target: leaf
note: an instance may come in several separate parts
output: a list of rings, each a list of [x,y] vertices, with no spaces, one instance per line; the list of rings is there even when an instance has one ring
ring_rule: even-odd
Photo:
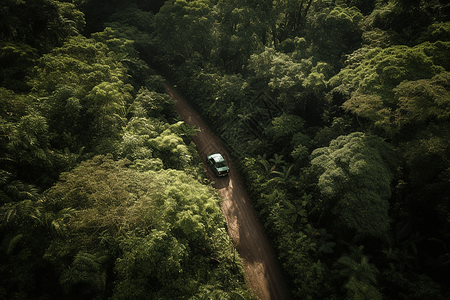
[[[23,234],[19,234],[17,235],[11,239],[8,245],[7,251],[7,255],[11,255],[12,253],[15,249],[17,245],[23,237]]]
[[[333,248],[336,244],[335,242],[325,242],[327,243],[323,243],[319,248],[319,252],[322,252],[328,254],[334,253]]]

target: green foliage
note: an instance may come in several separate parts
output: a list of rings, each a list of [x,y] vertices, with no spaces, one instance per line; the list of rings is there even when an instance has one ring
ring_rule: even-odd
[[[248,84],[241,74],[234,75],[214,76],[210,76],[211,87],[213,88],[213,94],[210,96],[215,100],[205,110],[210,118],[217,124],[223,124],[236,115],[237,108],[241,103],[245,103],[245,100],[248,99]]]
[[[141,7],[145,4],[135,5],[132,4],[128,1],[124,2],[123,7],[115,12],[110,19],[111,21],[121,23],[121,25],[118,29],[120,30],[127,29],[129,25],[134,27],[138,30],[144,33],[149,33],[154,30],[155,25],[154,22],[154,16],[153,12],[147,10],[143,10]],[[146,2],[145,0],[140,2]],[[162,3],[160,6],[164,5]]]
[[[122,65],[116,61],[104,44],[78,36],[65,43],[63,47],[56,48],[50,53],[43,56],[35,70],[35,75],[30,82],[36,92],[43,96],[52,95],[43,99],[42,107],[52,121],[52,131],[58,134],[53,138],[60,147],[69,147],[73,150],[78,151],[76,144],[81,143],[87,146],[100,145],[109,139],[117,139],[125,123],[126,109],[132,99],[130,94],[132,87],[124,82],[126,72]]]
[[[444,172],[448,167],[448,150],[449,144],[448,139],[450,132],[448,123],[439,126],[435,125],[428,126],[427,129],[421,130],[417,133],[415,139],[413,140],[402,143],[399,148],[401,149],[403,158],[405,159],[406,164],[410,169],[410,179],[416,184],[432,183],[437,173]]]
[[[213,45],[213,41],[211,38],[212,20],[211,9],[211,4],[209,0],[197,0],[193,1],[177,0],[166,1],[155,18],[155,24],[158,24],[157,31],[157,38],[165,47],[167,52],[186,59],[193,53],[199,53],[202,57],[206,58],[209,54]]]
[[[150,147],[156,151],[158,158],[159,156],[168,168],[181,169],[185,169],[191,160],[191,156],[190,155],[187,147],[184,143],[182,138],[178,135],[174,133],[169,129],[166,129],[157,137],[148,141]]]
[[[338,117],[340,118],[334,118],[331,126],[322,127],[315,135],[312,141],[312,143],[315,147],[319,148],[327,146],[333,140],[342,135],[348,134],[351,126],[351,121],[348,120],[348,118],[344,118]]]
[[[389,204],[388,200],[391,194],[390,183],[393,178],[392,170],[395,166],[394,154],[391,147],[377,137],[364,135],[363,133],[357,132],[346,136],[342,136],[332,141],[328,147],[313,150],[311,164],[319,179],[318,186],[329,210],[340,220],[345,227],[355,230],[356,234],[362,236],[382,236],[389,229],[389,221],[388,214]]]
[[[25,83],[25,77],[30,71],[34,64],[34,62],[37,56],[35,49],[26,44],[9,42],[0,42],[0,64],[3,66],[0,70],[0,85],[9,89],[17,91],[27,91],[28,87]]]
[[[258,202],[255,206],[258,210],[262,219],[265,220],[264,225],[274,244],[277,249],[280,260],[286,273],[295,286],[292,292],[296,298],[314,297],[321,298],[331,291],[325,279],[327,270],[317,260],[318,248],[320,253],[333,252],[334,245],[325,231],[316,231],[308,222],[308,214],[312,199],[308,194],[298,195],[298,179],[294,174],[292,165],[288,169],[282,155],[275,154],[274,158],[267,160],[263,157],[253,158],[246,158],[245,165],[246,176],[251,184],[249,191],[260,194],[253,195]]]
[[[172,99],[169,95],[165,94],[158,93],[153,91],[150,91],[146,88],[141,88],[138,93],[134,102],[135,110],[142,109],[139,113],[147,117],[153,118],[157,118],[161,120],[166,120],[166,118],[175,117],[175,113],[174,108],[176,101]]]
[[[184,280],[179,276],[183,271],[182,265],[186,264],[188,257],[186,246],[164,232],[155,230],[143,238],[130,238],[126,240],[122,246],[125,255],[117,261],[116,266],[119,281],[116,287],[114,299],[120,299],[145,298],[149,290],[159,290],[157,294],[152,293],[154,296],[168,298],[175,297],[192,293],[188,279],[182,284]],[[145,281],[150,281],[150,286],[146,286]]]
[[[263,1],[260,6],[258,3],[248,3],[244,1],[218,1],[214,8],[217,15],[218,27],[217,25],[218,39],[217,49],[212,54],[217,54],[216,65],[221,66],[230,73],[240,73],[245,67],[248,57],[257,49],[264,45],[270,45],[274,40],[276,44],[276,35],[270,40],[269,32],[274,30],[274,16],[273,4],[268,1]]]
[[[59,85],[71,83],[75,85],[80,89],[80,93],[84,95],[90,92],[93,87],[103,82],[118,82],[125,77],[125,69],[117,62],[113,56],[109,54],[109,50],[105,44],[80,36],[76,36],[68,40],[62,47],[53,49],[52,52],[43,56],[35,68],[35,76],[30,82],[33,90],[40,94],[51,94]]]
[[[47,120],[36,109],[30,109],[26,115],[22,116],[18,122],[6,126],[7,139],[5,144],[6,152],[4,157],[20,165],[24,169],[18,169],[19,173],[19,178],[23,176],[37,180],[41,183],[48,184],[53,180],[52,177],[56,174],[52,174],[52,160],[54,157],[49,148],[49,134]],[[46,173],[42,175],[41,171],[47,169]]]
[[[438,112],[445,115],[446,88],[447,74],[443,69],[448,67],[448,63],[441,53],[449,45],[439,42],[432,44],[427,42],[414,47],[400,46],[394,46],[384,49],[373,49],[366,53],[365,57],[358,62],[350,65],[330,80],[331,85],[337,86],[334,90],[342,95],[350,95],[349,99],[343,104],[343,108],[361,118],[357,120],[363,125],[368,125],[373,129],[377,130],[381,129],[387,136],[393,137],[407,124],[417,118],[408,113],[414,106],[417,113],[418,105],[424,105],[424,101],[428,101],[427,105],[431,105],[430,111],[437,111],[432,118],[431,113],[423,111],[423,120],[429,120],[435,117]],[[417,96],[406,92],[413,87]],[[429,100],[424,100],[427,96]]]
[[[8,123],[17,122],[20,118],[26,114],[26,112],[28,101],[27,97],[23,95],[16,94],[12,91],[2,87],[0,89],[0,100],[1,108],[0,115],[2,123],[2,130],[6,130],[7,125]],[[2,139],[5,140],[7,135],[3,132]]]
[[[425,36],[422,38],[428,40],[426,41],[435,42],[439,41],[443,42],[447,42],[450,41],[450,22],[436,22],[438,23],[434,23],[428,27],[427,31],[423,34]]]
[[[116,152],[119,156],[128,158],[132,160],[145,160],[158,170],[164,165],[168,168],[172,168],[187,169],[191,163],[192,157],[192,150],[189,144],[186,143],[191,137],[197,133],[197,129],[187,126],[182,121],[171,125],[152,118],[151,119],[134,117],[128,123],[127,127],[124,128],[124,133],[121,140],[116,147]]]
[[[348,8],[340,6],[337,6],[332,9],[328,8],[314,14],[309,15],[307,36],[307,40],[312,44],[308,50],[309,53],[319,56],[320,60],[331,63],[336,67],[341,67],[337,62],[339,56],[343,53],[347,53],[358,47],[361,39],[361,34],[360,23],[363,17],[360,11],[355,7]]]
[[[0,9],[0,36],[2,40],[18,42],[22,42],[36,49],[42,53],[50,51],[53,47],[60,46],[65,39],[70,36],[76,35],[84,26],[84,16],[72,3],[62,3],[58,1],[50,0],[24,1],[6,0]]]
[[[42,148],[47,148],[48,144],[48,126],[47,121],[37,110],[31,110],[28,114],[20,118],[19,122],[16,125],[10,137],[10,144],[11,150],[17,153],[17,158],[27,161],[29,155],[45,159],[45,155],[43,152]]]
[[[305,115],[307,104],[317,106],[321,101],[317,98],[321,97],[326,85],[325,79],[329,70],[329,66],[325,63],[314,63],[311,58],[298,60],[289,55],[277,51],[271,48],[265,48],[265,51],[260,53],[251,55],[248,64],[248,68],[254,72],[255,76],[253,80],[267,83],[268,88],[273,92],[284,111],[289,112],[302,111]]]
[[[82,32],[84,28],[86,23],[84,18],[84,14],[79,10],[75,4],[66,2],[61,2],[57,1],[56,3],[58,8],[58,11],[60,15],[60,20],[63,24],[63,28],[66,32],[66,36],[73,36],[77,35]]]
[[[127,58],[134,59],[138,59],[138,54],[134,46],[135,41],[128,38],[137,34],[136,29],[132,28],[121,27],[117,28],[106,27],[102,32],[97,32],[92,35],[96,41],[106,44],[117,56],[119,60]]]
[[[17,244],[19,243],[23,236],[23,234],[19,234],[17,235],[11,239],[8,245],[8,247],[6,253],[8,255],[12,254],[14,250],[15,249]]]
[[[48,4],[48,13],[55,13],[54,21],[38,12],[55,43],[44,42],[37,50],[48,52],[37,61],[35,48],[13,32],[15,23],[4,27],[6,18],[16,18],[15,9],[11,15],[5,14],[15,3],[0,7],[2,39],[7,34],[9,40],[1,44],[2,50],[0,57],[2,61],[1,85],[15,90],[1,89],[0,130],[1,134],[0,181],[2,250],[10,254],[1,261],[0,275],[12,274],[0,293],[8,298],[36,299],[69,296],[73,298],[100,298],[135,299],[132,281],[144,283],[154,280],[154,285],[138,285],[144,291],[141,298],[200,298],[216,295],[228,298],[253,299],[245,285],[240,259],[224,228],[225,224],[218,199],[212,188],[201,185],[202,176],[193,160],[198,160],[190,138],[198,131],[180,122],[171,125],[165,122],[177,120],[173,99],[162,93],[164,78],[156,75],[140,57],[141,53],[150,61],[153,51],[143,51],[152,43],[153,17],[134,6],[126,11],[115,14],[110,28],[87,39],[77,34],[84,27],[84,17],[73,4],[54,1],[35,1],[34,5]],[[178,2],[174,6],[189,28],[181,26],[179,31],[196,34],[196,41],[186,34],[185,41],[191,41],[184,54],[190,56],[190,46],[207,56],[211,43],[200,30],[211,27],[210,19],[203,17],[211,5],[206,2]],[[113,161],[111,156],[95,158],[78,166],[70,173],[63,173],[60,181],[41,198],[36,187],[18,179],[26,178],[45,188],[55,182],[47,178],[51,174],[53,178],[75,166],[86,148],[88,156],[109,151],[120,157],[126,157],[132,160]],[[33,91],[29,96],[16,93],[28,90],[24,81],[29,69],[38,62],[27,82]],[[142,87],[136,96],[129,82]],[[45,278],[34,281],[36,273]],[[124,24],[133,20],[135,24],[128,26]],[[135,12],[142,17],[138,22]],[[177,168],[185,171],[175,171],[170,168]]]
[[[447,134],[447,75],[448,63],[445,19],[440,1],[416,4],[405,10],[390,1],[296,1],[254,2],[218,1],[214,9],[216,21],[213,28],[217,30],[209,36],[215,42],[210,57],[197,57],[182,66],[182,89],[195,106],[213,119],[211,123],[223,130],[228,143],[244,145],[237,150],[250,195],[281,260],[289,279],[299,289],[294,291],[294,298],[336,299],[341,296],[356,299],[389,297],[396,298],[396,294],[360,277],[327,279],[330,272],[327,268],[342,256],[342,246],[354,238],[366,246],[370,254],[380,253],[385,244],[373,242],[374,239],[397,245],[402,241],[391,239],[391,220],[394,227],[412,220],[422,220],[416,226],[427,228],[431,224],[418,214],[411,215],[409,211],[425,211],[424,198],[441,199],[447,190],[448,148],[444,141]],[[262,91],[266,92],[286,114],[272,119],[262,135],[255,138],[250,132],[221,124],[250,122],[254,116],[244,103]],[[354,259],[357,265],[372,266],[366,270],[385,270],[380,256],[374,255],[370,262]],[[437,199],[442,222],[448,215],[446,205]],[[428,183],[433,177],[439,181],[424,189],[419,182],[423,179]],[[300,127],[295,120],[300,117],[304,120]],[[429,27],[432,19],[442,22]],[[389,138],[384,142],[374,134]],[[317,224],[326,228],[314,229]]]
[[[348,299],[362,300],[365,299],[383,299],[383,297],[381,293],[374,287],[364,282],[359,281],[353,277],[343,286],[348,290]]]
[[[15,94],[6,90],[2,89],[3,100],[6,102],[4,108],[0,129],[2,133],[2,139],[1,156],[2,164],[1,169],[11,174],[11,180],[16,179],[27,182],[34,181],[34,184],[42,184],[45,186],[51,185],[57,179],[58,173],[74,164],[79,155],[73,154],[67,149],[64,151],[58,151],[52,148],[54,128],[54,122],[49,123],[44,113],[34,105],[31,105],[33,98]],[[64,147],[69,144],[63,141],[59,144]],[[69,121],[71,116],[66,116]],[[66,142],[70,142],[68,137]]]
[[[106,282],[106,272],[101,268],[102,261],[106,258],[87,253],[79,252],[75,257],[70,267],[63,272],[60,277],[59,282],[65,289],[68,295],[78,294],[83,297],[96,296],[94,295],[104,290]]]
[[[449,97],[448,92],[448,72],[443,72],[429,79],[423,79],[412,81],[404,81],[392,90],[394,94],[393,99],[391,103],[396,105],[389,105],[378,95],[373,95],[363,94],[356,92],[352,94],[352,98],[345,102],[343,107],[357,115],[371,121],[375,127],[384,129],[388,134],[392,136],[399,132],[404,128],[410,128],[412,124],[414,126],[426,124],[431,121],[442,122],[448,120],[448,101]]]
[[[13,203],[9,203],[2,207],[2,219],[6,224],[11,223],[19,222],[28,223],[33,223],[40,218],[42,207],[42,203],[34,201],[29,199]]]
[[[54,93],[45,99],[46,114],[50,130],[53,134],[52,145],[59,148],[63,148],[67,147],[73,150],[78,150],[77,148],[81,142],[80,132],[84,130],[84,125],[82,121],[83,112],[83,106],[81,101],[81,97],[75,85],[60,85]]]
[[[345,254],[339,258],[335,265],[335,267],[339,269],[339,275],[346,279],[346,282],[344,286],[347,290],[347,299],[383,299],[383,297],[376,287],[377,285],[377,276],[379,272],[377,268],[373,264],[369,263],[369,258],[362,253],[363,246],[355,247],[357,246],[352,246],[350,255]]]
[[[443,295],[441,287],[428,276],[424,274],[418,275],[411,273],[403,273],[387,272],[383,274],[386,279],[386,286],[389,288],[394,290],[394,294],[400,299],[417,299],[417,300],[429,297],[433,297],[435,299],[446,299]]]
[[[103,274],[104,268],[100,267],[95,256],[86,253],[74,255],[80,251],[91,253],[98,252],[114,255],[116,275],[112,299],[131,299],[151,296],[158,298],[172,299],[187,295],[192,296],[197,295],[203,285],[212,284],[222,276],[231,280],[240,280],[238,269],[221,264],[218,269],[211,269],[208,261],[211,256],[221,260],[232,259],[225,232],[220,230],[225,224],[217,199],[211,189],[202,185],[183,172],[172,170],[150,171],[142,172],[130,167],[130,160],[113,161],[110,157],[97,156],[92,160],[86,161],[69,173],[64,174],[61,181],[46,193],[44,204],[48,209],[55,210],[69,206],[78,210],[75,215],[62,221],[67,230],[67,235],[53,241],[46,254],[46,258],[56,265],[67,260],[70,256],[75,256],[72,264],[62,274],[60,280],[62,284],[73,288],[77,282],[86,285],[89,292],[96,293],[105,286]],[[243,291],[240,283],[223,285],[225,292]]]
[[[429,78],[443,71],[442,67],[434,62],[436,58],[431,53],[440,51],[441,43],[435,44],[425,43],[414,47],[400,46],[394,46],[384,49],[376,48],[367,53],[364,59],[358,66],[343,70],[335,77],[331,79],[331,84],[335,86],[339,84],[343,85],[347,84],[353,91],[370,94],[378,94],[387,105],[392,104],[392,89],[405,80],[416,80],[425,78]]]
[[[45,119],[34,111],[37,120],[26,113],[27,102],[25,98],[3,88],[0,88],[0,98],[2,102],[2,108],[0,120],[0,138],[1,142],[0,151],[0,200],[1,204],[13,201],[20,201],[28,199],[36,199],[38,194],[38,188],[34,185],[22,181],[16,165],[26,166],[29,168],[35,168],[40,165],[46,165],[46,153],[39,145],[35,145],[40,141],[44,143],[44,148],[46,151],[46,128]],[[36,127],[26,125],[26,123],[35,122]],[[44,155],[44,160],[39,159],[39,155]],[[27,170],[28,176],[32,175],[31,170]],[[39,177],[44,177],[40,173]]]
[[[128,158],[132,160],[141,159],[147,159],[152,157],[152,153],[151,149],[147,146],[147,142],[149,138],[156,138],[161,130],[157,127],[161,126],[161,124],[155,120],[152,120],[144,118],[132,118],[128,123],[123,135],[117,150],[119,156],[123,158]]]
[[[283,114],[282,116],[274,118],[272,122],[272,127],[266,129],[271,137],[275,141],[281,141],[287,136],[288,140],[293,137],[293,135],[299,132],[303,129],[304,124],[304,120],[298,116],[292,115]]]
[[[450,114],[450,73],[444,72],[429,79],[423,79],[415,81],[407,81],[403,82],[396,87],[394,91],[398,100],[398,107],[396,110],[396,122],[402,127],[411,124],[426,124],[432,120],[438,122],[448,121]]]
[[[110,50],[114,52],[116,60],[121,62],[127,69],[129,75],[126,82],[131,82],[135,87],[145,86],[158,91],[162,90],[162,86],[161,82],[154,82],[157,77],[148,64],[155,59],[152,38],[147,32],[155,30],[146,28],[146,32],[139,31],[138,28],[125,24],[115,22],[109,24],[103,31],[92,34],[96,41],[106,44]],[[158,80],[163,82],[165,80]]]
[[[94,116],[89,131],[90,135],[94,142],[107,138],[117,139],[121,132],[122,126],[126,125],[126,118],[125,120],[127,102],[130,102],[131,98],[129,93],[132,89],[132,86],[124,85],[122,81],[112,83],[103,82],[96,86],[86,95],[85,99],[86,117],[90,116]]]
[[[291,88],[301,83],[300,80],[304,79],[305,74],[312,66],[311,61],[305,60],[298,62],[294,61],[291,57],[283,53],[278,52],[272,48],[265,48],[265,51],[258,54],[254,54],[250,57],[249,64],[249,69],[254,71],[257,78],[261,80],[265,80],[274,88],[278,88],[283,90]]]
[[[294,299],[402,299],[445,298],[444,280],[448,268],[449,195],[449,46],[448,5],[442,1],[307,0],[257,1],[116,1],[78,0],[71,3],[52,0],[21,1],[5,0],[0,6],[0,223],[1,249],[0,274],[3,280],[0,297],[11,299],[90,298],[134,299],[138,298],[251,299],[250,293],[243,285],[242,266],[227,232],[214,192],[198,183],[205,181],[191,137],[198,131],[178,121],[173,101],[164,93],[163,78],[152,69],[158,69],[176,83],[194,106],[231,145],[239,144],[240,165],[253,201],[284,268]],[[269,108],[250,109],[248,103],[262,92],[285,113],[272,115]],[[355,235],[370,255],[351,247],[349,255],[343,249]],[[61,172],[75,168],[42,197],[39,192],[53,185]],[[394,151],[386,143],[391,143],[400,159],[395,175]],[[85,27],[92,40],[78,35]],[[94,155],[112,153],[118,160]],[[384,143],[373,134],[389,138]],[[77,166],[78,160],[95,157]]]
[[[278,16],[278,28],[277,37],[281,40],[292,34],[297,34],[304,25],[307,16],[313,2],[312,0],[307,1],[291,0],[284,0],[282,1],[276,1],[274,7]]]

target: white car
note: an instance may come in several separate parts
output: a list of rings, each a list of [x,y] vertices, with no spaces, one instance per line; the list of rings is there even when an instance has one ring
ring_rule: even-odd
[[[220,153],[217,153],[207,156],[207,161],[214,173],[217,177],[221,177],[225,176],[229,174],[229,168],[225,160],[221,154]]]

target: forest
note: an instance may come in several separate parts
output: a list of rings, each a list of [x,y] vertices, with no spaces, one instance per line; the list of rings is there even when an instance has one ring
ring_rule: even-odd
[[[444,0],[17,0],[1,0],[0,11],[0,299],[257,299],[247,286],[241,260],[227,232],[226,223],[220,207],[221,199],[208,179],[192,138],[198,130],[183,124],[162,84],[172,81],[225,144],[238,167],[255,210],[276,253],[293,299],[449,299],[450,267],[450,4]]]

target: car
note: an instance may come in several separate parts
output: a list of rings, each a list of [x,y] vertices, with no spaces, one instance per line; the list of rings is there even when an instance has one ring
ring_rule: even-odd
[[[225,160],[221,154],[219,153],[215,153],[207,156],[207,161],[214,173],[217,177],[221,177],[225,176],[229,174],[229,168]]]

